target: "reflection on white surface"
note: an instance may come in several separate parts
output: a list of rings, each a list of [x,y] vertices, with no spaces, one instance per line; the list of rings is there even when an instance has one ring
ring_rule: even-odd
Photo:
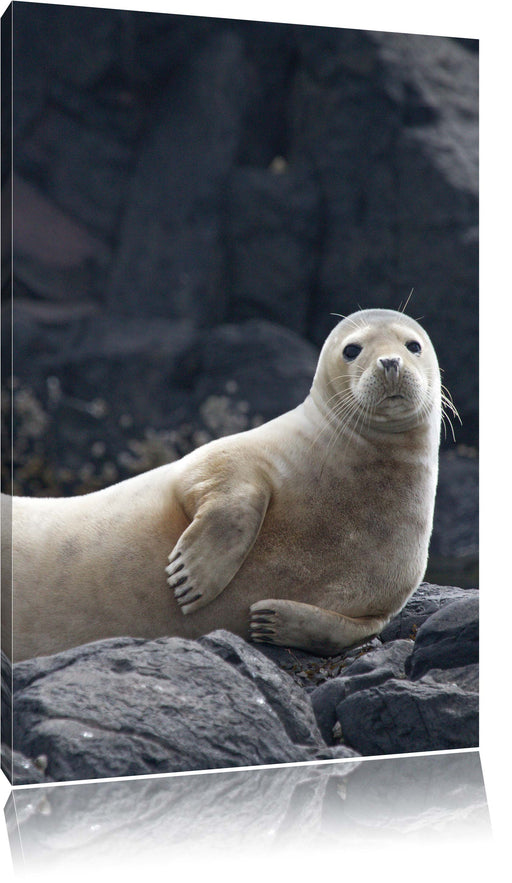
[[[479,753],[471,752],[275,768],[111,782],[17,789],[10,794],[5,811],[15,874],[33,874],[42,880],[47,871],[55,881],[57,872],[76,878],[76,869],[87,868],[146,869],[156,863],[176,870],[182,861],[189,867],[196,861],[233,857],[234,853],[277,858],[288,850],[345,854],[345,850],[393,842],[399,835],[401,844],[421,842],[422,847],[445,842],[483,842],[491,835]]]

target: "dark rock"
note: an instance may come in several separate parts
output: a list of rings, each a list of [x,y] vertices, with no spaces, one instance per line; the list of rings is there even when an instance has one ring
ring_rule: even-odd
[[[126,315],[186,319],[206,326],[253,316],[276,319],[321,343],[332,326],[332,312],[349,312],[358,305],[396,308],[414,286],[416,307],[435,341],[448,384],[465,421],[458,438],[473,445],[476,437],[477,371],[462,371],[477,351],[477,54],[451,38],[140,13],[20,4],[14,13],[14,90],[15,168],[32,194],[30,203],[15,189],[20,244],[14,259],[15,281],[33,300],[80,299]],[[51,216],[65,229],[55,267],[53,225],[38,222],[38,243],[30,236],[31,220]],[[276,157],[287,172],[275,176]]]
[[[96,315],[68,321],[41,321],[22,305],[16,304],[13,337],[17,368],[13,404],[16,432],[13,449],[16,493],[55,495],[88,492],[178,458],[211,439],[253,427],[297,406],[309,391],[318,356],[314,346],[283,327],[259,319],[200,332],[190,322]],[[3,420],[10,416],[4,400]],[[2,326],[6,337],[10,325]]]
[[[339,680],[345,682],[343,689],[331,687],[332,696],[326,691],[326,698],[334,704],[336,718],[340,725],[342,741],[363,754],[400,753],[410,751],[426,751],[473,747],[478,746],[478,594],[466,592],[465,597],[442,606],[428,617],[418,631],[412,652],[406,655],[401,673],[366,686],[365,678],[379,677],[379,667],[372,673],[359,675],[352,665]],[[333,705],[323,704],[318,693],[312,700],[324,738],[333,717]],[[370,654],[354,665],[367,667],[378,654]],[[394,641],[389,646],[403,643]],[[441,593],[443,587],[434,587]]]
[[[194,406],[181,367],[183,355],[192,345],[197,335],[190,323],[155,319],[137,319],[95,315],[69,320],[42,321],[23,306],[16,304],[13,337],[16,365],[13,404],[16,433],[12,450],[15,470],[15,492],[30,495],[65,495],[95,490],[147,469],[178,458],[197,444],[192,437],[194,427],[182,432],[180,428],[191,421]]]
[[[11,737],[12,715],[12,665],[2,646],[1,657],[1,716],[0,720],[1,728],[1,740],[2,744],[10,742]],[[2,533],[4,528],[5,509],[2,512]]]
[[[40,680],[80,662],[84,662],[90,659],[94,661],[101,652],[104,642],[98,641],[65,650],[60,653],[32,658],[16,663],[12,668],[12,675],[13,693],[25,690]],[[136,647],[144,643],[144,639],[139,638],[121,637],[108,639],[108,644],[104,647],[110,651],[119,649]]]
[[[452,667],[444,669],[431,669],[420,679],[424,683],[432,682],[442,684],[450,684],[455,685],[467,692],[479,693],[479,666],[477,662],[459,667]]]
[[[452,684],[390,679],[381,685],[362,690],[350,695],[336,706],[336,712],[341,728],[343,741],[363,755],[395,754],[399,753],[456,749],[478,746],[478,696],[473,692],[467,692]]]
[[[34,784],[41,784],[53,781],[46,773],[47,760],[46,756],[42,755],[34,760],[29,759],[20,752],[16,751],[12,751],[8,744],[8,740],[4,740],[2,744],[1,767],[8,780],[13,784],[19,785]]]
[[[478,597],[471,596],[449,604],[428,618],[418,631],[413,652],[406,665],[406,674],[415,681],[431,669],[448,669],[478,663],[479,655],[479,604]]]
[[[373,637],[343,650],[339,655],[324,657],[294,648],[280,647],[267,644],[260,644],[258,648],[264,655],[293,677],[296,682],[309,693],[313,691],[321,684],[343,674],[346,668],[356,659],[362,658],[365,654],[382,647],[382,643],[378,637]]]
[[[237,637],[222,632],[213,634],[201,643],[174,638],[151,641],[124,639],[105,640],[53,656],[26,661],[14,667],[15,687],[14,748],[30,759],[44,756],[47,760],[47,775],[55,781],[300,761],[322,758],[355,756],[351,747],[327,748],[320,735],[309,700],[288,676]]]
[[[270,706],[275,709],[290,740],[295,743],[315,746],[319,743],[314,716],[311,710],[311,704],[303,692],[297,689],[290,691],[288,704],[283,704],[283,674],[277,666],[271,662],[252,645],[225,630],[219,630],[199,639],[199,643],[232,665],[258,688]]]
[[[351,685],[350,692],[363,686],[368,686],[383,682],[391,677],[399,678],[405,676],[405,663],[412,651],[415,644],[410,640],[395,640],[357,658],[347,666],[343,675],[351,679]]]
[[[381,647],[382,643],[380,635],[378,636],[371,637],[350,647],[343,651],[343,657],[345,664],[349,664],[351,660],[357,660],[365,654],[370,652],[373,650],[377,650]]]
[[[35,7],[19,4],[14,13],[14,64],[16,167],[71,216],[93,229],[111,244],[117,240],[117,229],[137,153],[138,143],[154,120],[155,106],[162,85],[176,67],[188,58],[191,40],[198,41],[212,26],[208,19],[71,7],[54,8],[43,4]],[[50,231],[40,230],[41,235],[51,238]]]
[[[180,67],[162,95],[160,107],[155,109],[155,124],[143,148],[130,184],[125,214],[119,232],[120,248],[114,260],[106,294],[107,307],[132,316],[139,316],[142,308],[147,315],[191,320],[206,327],[226,317],[225,294],[221,286],[222,262],[220,215],[221,194],[238,150],[245,107],[247,103],[246,70],[241,40],[228,31],[214,34]]]
[[[479,465],[476,450],[462,448],[441,452],[439,460],[439,483],[436,498],[436,511],[430,549],[430,554],[459,557],[478,554],[478,511]]]
[[[423,582],[414,593],[404,607],[380,633],[380,637],[383,642],[393,641],[399,638],[414,638],[421,625],[433,614],[447,605],[457,600],[463,601],[469,598],[478,599],[478,589],[464,589],[454,586],[441,586]]]
[[[171,638],[152,641],[127,638],[110,639],[16,664],[11,675],[15,704],[14,749],[22,756],[16,766],[24,782],[30,781],[31,764],[49,780],[124,775],[355,756],[472,747],[478,743],[477,593],[459,590],[462,597],[455,601],[456,587],[422,586],[422,614],[427,616],[414,641],[400,638],[383,643],[377,638],[348,649],[336,657],[324,658],[293,649],[261,645],[258,649],[226,631],[217,631],[194,642]],[[428,612],[428,590],[435,612]],[[9,668],[5,666],[4,674],[10,688]],[[8,688],[3,695],[8,705]]]
[[[112,257],[110,248],[98,237],[92,234],[83,222],[75,220],[72,214],[63,210],[39,188],[25,180],[18,173],[13,175],[13,189],[16,194],[16,211],[13,217],[13,237],[14,271],[17,285],[16,298],[17,304],[23,297],[23,292],[28,291],[37,294],[39,302],[31,304],[34,312],[48,315],[50,319],[60,313],[72,317],[75,312],[85,316],[95,309],[99,295],[97,288],[98,279],[105,271]]]
[[[215,437],[251,427],[251,418],[260,423],[274,418],[298,405],[309,392],[318,357],[316,348],[282,326],[267,321],[253,319],[238,324],[222,325],[203,333],[197,344],[189,350],[182,364],[183,374],[193,389],[194,405],[206,426]],[[226,426],[216,425],[225,412]]]
[[[405,662],[412,652],[413,642],[408,640],[397,640],[365,654],[348,665],[340,676],[328,680],[312,691],[311,700],[318,724],[324,740],[330,745],[333,740],[333,728],[337,720],[336,708],[347,696],[354,692],[383,683],[391,678],[405,678]]]
[[[439,478],[426,578],[429,582],[450,583],[466,587],[478,585],[478,507],[479,473],[477,451],[473,449],[465,449],[461,446],[455,450],[441,451],[439,465]]]
[[[249,168],[235,169],[229,183],[226,211],[227,267],[226,271],[230,305],[230,315],[234,321],[256,318],[269,319],[306,336],[314,276],[317,267],[320,232],[320,210],[318,189],[309,171],[289,167],[284,159],[276,159],[272,168],[265,170]]]
[[[238,157],[238,165],[267,169],[276,156],[286,156],[289,147],[288,112],[289,96],[292,86],[296,62],[296,56],[292,28],[286,24],[263,22],[233,20],[228,24],[243,40],[249,80],[251,87],[251,99],[246,109]]]
[[[372,753],[430,750],[476,745],[478,702],[477,627],[478,591],[422,584],[402,613],[395,617],[383,633],[368,644],[348,649],[334,658],[312,657],[299,651],[261,646],[262,650],[309,692],[316,717],[324,740],[329,744],[344,742],[363,754]],[[377,723],[375,737],[370,731],[357,737],[355,727],[365,727],[364,717],[366,704],[369,713],[403,716],[402,723],[389,733],[390,748],[384,748],[385,738]],[[347,700],[359,696],[361,704],[346,705]],[[348,714],[353,712],[355,724],[346,724]],[[423,729],[418,721],[424,713],[426,718]],[[438,712],[440,721],[438,729],[433,722]],[[405,693],[400,691],[402,682],[409,685]],[[463,698],[470,695],[465,713]],[[419,625],[415,641],[400,638],[414,636]],[[421,683],[422,689],[414,690],[415,683]],[[451,721],[452,714],[457,723]]]
[[[311,694],[311,699],[318,726],[325,742],[330,745],[334,743],[334,738],[333,729],[337,721],[336,709],[339,704],[346,697],[349,680],[343,676],[339,676],[328,680],[313,690]]]

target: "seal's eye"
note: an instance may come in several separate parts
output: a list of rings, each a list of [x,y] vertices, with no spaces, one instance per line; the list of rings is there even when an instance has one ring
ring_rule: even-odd
[[[348,344],[343,351],[343,356],[346,361],[353,361],[358,356],[362,349],[361,345],[355,344]]]
[[[420,343],[416,341],[413,340],[406,343],[406,347],[411,353],[418,354],[420,353],[422,349]]]

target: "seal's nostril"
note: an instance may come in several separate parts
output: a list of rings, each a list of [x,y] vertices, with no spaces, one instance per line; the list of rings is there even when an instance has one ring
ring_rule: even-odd
[[[391,371],[398,372],[400,361],[398,357],[389,358],[381,357],[380,356],[379,361],[386,372]]]

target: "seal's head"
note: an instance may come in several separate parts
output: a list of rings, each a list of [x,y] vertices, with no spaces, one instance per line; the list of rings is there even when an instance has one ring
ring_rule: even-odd
[[[355,313],[342,320],[327,338],[321,353],[311,392],[312,396],[324,412],[329,411],[331,416],[348,427],[364,433],[365,429],[387,432],[404,432],[434,420],[439,427],[441,412],[441,384],[436,354],[427,333],[416,321],[397,311],[382,309],[369,309]]]

